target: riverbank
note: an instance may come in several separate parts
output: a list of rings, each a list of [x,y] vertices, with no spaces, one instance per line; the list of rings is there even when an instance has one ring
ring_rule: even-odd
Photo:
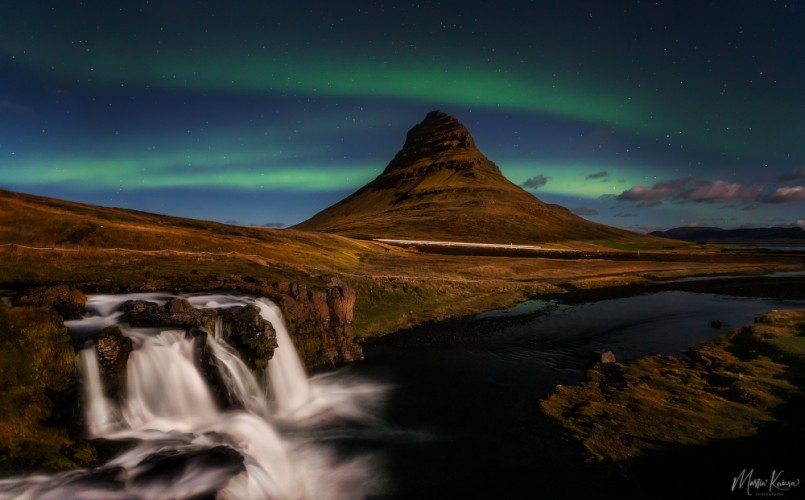
[[[635,490],[654,497],[675,497],[686,494],[727,494],[733,477],[754,468],[757,475],[786,470],[786,479],[804,479],[799,471],[805,470],[805,456],[800,451],[805,438],[800,419],[805,405],[805,310],[794,311],[772,311],[756,319],[755,324],[736,329],[714,340],[689,349],[685,358],[650,356],[630,364],[599,363],[586,372],[586,381],[570,386],[560,386],[541,403],[542,410],[562,425],[565,433],[578,443],[591,460],[617,465],[630,479]],[[685,481],[662,481],[664,476],[670,478],[676,473],[685,474]]]

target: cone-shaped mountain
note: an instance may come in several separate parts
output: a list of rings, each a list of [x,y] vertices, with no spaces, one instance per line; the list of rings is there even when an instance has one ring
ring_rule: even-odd
[[[605,240],[640,237],[639,235],[582,219],[560,205],[546,204],[505,178],[498,167],[481,153],[469,132],[457,119],[439,111],[433,111],[408,132],[404,146],[378,177],[348,197],[296,226],[300,229],[337,233],[356,238],[382,238],[524,244],[574,240]]]

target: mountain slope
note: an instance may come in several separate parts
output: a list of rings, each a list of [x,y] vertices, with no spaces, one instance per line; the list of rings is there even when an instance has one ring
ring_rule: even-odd
[[[166,250],[196,254],[206,252],[213,254],[239,253],[242,258],[255,259],[278,268],[307,268],[313,263],[332,269],[352,269],[363,255],[380,252],[374,245],[334,235],[290,230],[235,226],[213,222],[161,215],[133,210],[97,206],[8,191],[0,190],[0,246],[19,245],[76,249],[120,248],[150,252]]]
[[[479,151],[467,129],[456,118],[434,110],[409,131],[403,148],[388,165],[382,174],[350,196],[296,226],[300,229],[336,233],[356,238],[391,238],[527,244],[565,241],[598,240],[629,240],[650,238],[582,219],[563,207],[544,203],[504,177],[497,166]]]

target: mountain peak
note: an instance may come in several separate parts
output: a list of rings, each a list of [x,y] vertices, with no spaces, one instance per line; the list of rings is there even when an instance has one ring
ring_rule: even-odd
[[[468,129],[456,118],[440,111],[435,110],[428,113],[423,121],[419,123],[409,130],[403,147],[385,169],[385,173],[408,167],[419,165],[424,161],[431,163],[442,163],[449,161],[474,162],[482,159],[488,161],[478,149]]]
[[[403,147],[379,176],[348,197],[294,227],[299,229],[332,232],[358,238],[385,238],[529,244],[565,240],[599,240],[633,238],[632,234],[581,219],[562,207],[546,204],[505,178],[498,167],[481,153],[466,127],[454,117],[440,111],[432,111],[419,123],[409,130]]]

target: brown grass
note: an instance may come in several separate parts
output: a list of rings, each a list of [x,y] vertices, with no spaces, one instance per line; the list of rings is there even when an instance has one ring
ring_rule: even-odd
[[[321,286],[327,276],[339,276],[357,291],[356,321],[352,332],[360,337],[376,336],[424,321],[506,307],[526,297],[550,293],[567,288],[591,288],[693,275],[751,273],[805,268],[801,259],[781,256],[726,255],[713,248],[701,249],[683,245],[684,252],[678,248],[637,252],[619,251],[617,260],[602,259],[613,252],[588,253],[588,259],[558,259],[533,256],[444,255],[315,232],[244,227],[73,203],[0,191],[0,287],[61,283],[92,289],[100,287],[122,291],[134,289],[204,290],[228,288],[249,279],[306,282],[311,289]],[[18,246],[55,247],[59,250],[35,250]],[[114,248],[142,251],[171,250],[159,253],[141,253]]]

